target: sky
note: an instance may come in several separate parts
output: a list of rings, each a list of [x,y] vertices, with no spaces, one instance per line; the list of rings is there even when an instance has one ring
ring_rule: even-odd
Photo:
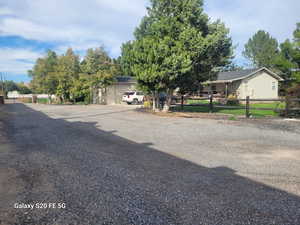
[[[120,53],[120,47],[122,43],[133,39],[133,31],[146,13],[146,8],[149,4],[148,0],[50,0],[0,0],[0,70],[5,76],[5,80],[23,81],[27,82],[31,79],[27,75],[27,71],[32,68],[36,59],[43,56],[47,49],[51,49],[62,55],[67,48],[72,47],[78,54],[83,55],[87,49],[101,46],[105,46],[111,57],[118,57]],[[236,47],[235,56],[235,62],[240,65],[245,66],[249,63],[242,56],[244,45],[255,32],[261,29],[267,31],[281,42],[288,38],[292,38],[292,34],[296,27],[296,23],[300,21],[300,0],[270,0],[266,1],[258,0],[206,0],[204,9],[212,20],[221,19],[230,30],[230,34]]]

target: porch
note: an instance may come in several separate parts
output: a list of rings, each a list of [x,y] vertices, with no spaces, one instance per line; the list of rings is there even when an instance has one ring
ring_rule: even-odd
[[[236,93],[238,88],[235,82],[219,82],[215,81],[217,82],[211,82],[204,85],[202,91],[203,93],[207,93],[208,94],[213,93],[213,94],[223,98],[227,98],[227,97],[232,94],[234,95],[238,94]]]

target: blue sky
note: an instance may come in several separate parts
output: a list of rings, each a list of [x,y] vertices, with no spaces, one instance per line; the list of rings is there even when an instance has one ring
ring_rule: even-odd
[[[132,33],[146,12],[145,7],[149,0],[50,0],[0,0],[0,72],[4,73],[7,80],[28,81],[27,70],[32,68],[35,60],[43,55],[47,49],[53,49],[61,55],[69,46],[82,55],[88,48],[104,45],[112,57],[119,57],[121,44],[133,38]],[[237,47],[235,61],[241,65],[247,64],[241,53],[246,42],[257,30],[262,29],[267,31],[280,41],[291,38],[296,23],[300,21],[300,0],[270,0],[266,1],[256,0],[205,0],[205,12],[210,16],[212,20],[221,19],[230,30],[234,43]]]

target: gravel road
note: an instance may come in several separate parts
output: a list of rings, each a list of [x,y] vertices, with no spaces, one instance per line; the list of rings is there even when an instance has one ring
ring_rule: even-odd
[[[300,225],[300,122],[291,122],[275,120],[270,122],[251,122],[189,118],[160,117],[135,111],[132,106],[59,106],[12,104],[0,106],[0,225],[72,225],[116,224],[125,225],[175,224],[204,225]],[[31,204],[33,208],[23,209]]]

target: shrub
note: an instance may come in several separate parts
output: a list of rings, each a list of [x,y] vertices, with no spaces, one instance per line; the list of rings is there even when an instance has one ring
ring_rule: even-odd
[[[152,106],[151,102],[149,101],[144,101],[144,107],[147,108],[151,108]]]
[[[240,105],[240,103],[236,96],[234,95],[229,95],[227,101],[227,103],[226,104],[230,106],[236,106]]]

